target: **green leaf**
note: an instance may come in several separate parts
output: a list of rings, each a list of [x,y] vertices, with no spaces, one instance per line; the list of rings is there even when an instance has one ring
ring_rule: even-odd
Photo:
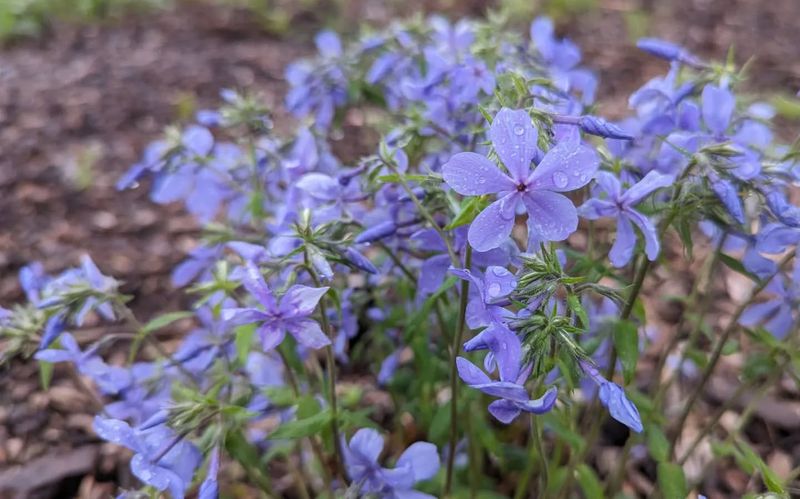
[[[444,228],[446,230],[451,230],[471,223],[477,216],[488,204],[488,200],[481,196],[474,197],[471,197],[464,201],[458,214],[454,218],[451,223]]]
[[[567,298],[568,305],[570,309],[577,316],[580,321],[580,324],[585,328],[589,328],[589,320],[588,315],[585,309],[580,302],[580,300],[577,295],[569,294]]]
[[[438,408],[433,417],[428,430],[428,436],[431,441],[435,443],[446,441],[449,433],[450,425],[450,415],[451,411],[449,401]]]
[[[357,411],[354,411],[343,409],[338,413],[339,426],[340,430],[346,430],[358,428],[377,428],[376,423],[369,418],[369,414],[373,412],[373,408],[370,408]]]
[[[726,266],[732,270],[736,272],[746,276],[754,280],[758,280],[756,276],[750,272],[746,270],[742,262],[725,254],[720,252],[718,257],[720,261]]]
[[[300,399],[297,405],[297,416],[300,420],[309,418],[318,413],[321,409],[319,401],[313,395],[306,395]]]
[[[585,464],[579,464],[576,470],[577,474],[577,480],[583,491],[584,495],[587,499],[603,499],[604,497],[603,487],[601,483],[592,468]]]
[[[281,425],[273,432],[269,436],[270,439],[296,439],[318,434],[325,430],[332,420],[332,414],[330,409],[326,409],[306,418],[288,422]]]
[[[657,467],[657,479],[660,490],[664,499],[686,499],[688,492],[688,488],[682,467],[678,464],[667,462],[660,462]]]
[[[755,469],[759,471],[762,476],[764,483],[770,492],[785,495],[784,487],[779,478],[753,449],[750,445],[738,439],[737,446],[741,452],[741,457],[750,465]]]
[[[235,329],[235,346],[237,354],[237,358],[240,364],[245,364],[252,345],[253,340],[256,329],[256,324],[248,324],[246,325],[240,326]]]
[[[613,339],[622,367],[624,379],[626,385],[630,383],[634,376],[639,354],[638,329],[634,323],[630,321],[619,321],[616,326],[613,332]]]
[[[792,120],[800,120],[800,99],[794,97],[778,96],[773,98],[772,102],[777,112],[785,118]]]
[[[168,313],[158,316],[151,320],[142,327],[139,333],[145,335],[162,328],[176,321],[193,316],[193,312],[183,311],[179,311]]]
[[[292,390],[289,386],[271,386],[263,389],[263,393],[268,397],[271,403],[279,407],[288,407],[296,404],[297,398]]]
[[[246,469],[248,474],[262,489],[267,490],[271,489],[269,478],[261,471],[263,467],[260,458],[260,452],[254,445],[249,442],[240,429],[235,429],[227,432],[225,439],[225,446],[229,456],[241,464]]]
[[[389,175],[384,175],[377,178],[377,181],[384,183],[403,183],[404,179],[407,182],[422,182],[426,180],[431,177],[426,175],[408,174],[403,175],[397,174],[387,174]]]
[[[646,445],[652,457],[658,462],[664,462],[669,460],[669,442],[661,429],[654,425],[648,425],[646,431]]]

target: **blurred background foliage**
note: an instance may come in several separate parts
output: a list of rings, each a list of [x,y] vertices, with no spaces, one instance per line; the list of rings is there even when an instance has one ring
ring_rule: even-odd
[[[352,25],[354,20],[350,14],[357,13],[369,17],[368,12],[355,12],[363,9],[365,2],[342,0],[1,0],[0,5],[0,41],[7,43],[24,38],[41,36],[57,22],[80,23],[111,22],[129,15],[174,7],[177,2],[205,4],[238,8],[250,15],[269,33],[277,35],[286,34],[298,18],[315,20],[333,28],[348,24]],[[409,2],[397,0],[381,2],[384,11],[401,16],[419,9],[427,11],[444,11],[462,14],[466,11],[479,12],[490,8],[503,10],[511,19],[531,19],[536,13],[545,13],[557,20],[596,8],[596,0],[506,0],[459,2],[451,0],[413,0]],[[637,31],[641,31],[640,24],[646,17],[643,11],[635,14]]]

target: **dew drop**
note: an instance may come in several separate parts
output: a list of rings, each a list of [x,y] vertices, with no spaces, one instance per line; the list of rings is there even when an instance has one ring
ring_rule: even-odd
[[[553,182],[557,188],[565,188],[568,184],[568,178],[564,173],[560,172],[555,172],[552,177]]]
[[[502,290],[501,289],[501,285],[498,283],[493,283],[488,287],[487,291],[490,297],[495,297],[499,296]]]
[[[510,273],[509,272],[509,271],[502,267],[497,266],[493,267],[492,272],[495,276],[502,277]]]
[[[486,181],[485,177],[479,177],[478,179],[478,183],[481,184],[485,184],[486,182]]]
[[[524,134],[524,127],[521,125],[515,125],[513,130],[516,135],[519,136],[520,136]]]

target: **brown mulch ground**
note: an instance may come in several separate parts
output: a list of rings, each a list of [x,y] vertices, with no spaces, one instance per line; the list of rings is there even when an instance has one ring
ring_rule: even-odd
[[[216,106],[221,87],[245,88],[261,92],[268,103],[278,107],[284,94],[283,69],[290,60],[310,52],[309,37],[295,31],[289,40],[270,37],[239,12],[222,9],[211,10],[183,6],[179,11],[139,17],[105,27],[58,27],[42,40],[23,42],[0,53],[0,304],[8,305],[22,299],[15,276],[20,267],[31,260],[42,260],[53,273],[76,263],[81,252],[89,252],[104,272],[126,281],[125,291],[135,296],[133,307],[146,320],[158,311],[177,308],[182,301],[169,283],[169,271],[194,243],[195,225],[179,206],[157,206],[148,201],[146,188],[119,193],[112,188],[117,178],[135,161],[144,147],[180,114],[180,108]],[[39,389],[35,364],[17,364],[0,373],[0,498],[4,484],[24,484],[20,497],[95,497],[113,492],[112,481],[125,482],[112,451],[91,436],[91,405],[66,376],[56,376],[55,387],[46,393]],[[736,44],[738,62],[757,56],[752,70],[758,91],[800,88],[799,30],[800,4],[795,0],[752,1],[746,0],[684,0],[664,3],[653,0],[642,5],[650,10],[651,33],[684,43],[702,55],[722,57],[730,44]],[[600,72],[603,112],[614,117],[624,113],[627,95],[649,77],[664,71],[665,64],[636,52],[625,35],[625,16],[638,5],[626,0],[602,0],[601,8],[562,27],[583,47],[586,63]],[[364,1],[349,13],[381,12],[380,2]],[[655,304],[663,322],[672,322],[674,307]],[[470,2],[467,11],[480,12],[480,2]],[[797,463],[789,448],[780,457]]]

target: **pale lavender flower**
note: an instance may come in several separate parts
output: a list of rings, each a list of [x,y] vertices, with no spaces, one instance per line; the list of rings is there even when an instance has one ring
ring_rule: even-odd
[[[247,262],[242,282],[253,297],[258,301],[262,308],[249,307],[223,309],[222,317],[232,325],[259,323],[258,331],[264,350],[270,350],[278,346],[283,340],[287,331],[303,346],[316,349],[329,345],[330,341],[316,321],[310,318],[320,299],[328,291],[329,287],[313,288],[301,285],[294,285],[278,300],[265,282],[258,268],[252,262]]]
[[[361,429],[356,432],[347,445],[343,446],[346,471],[354,486],[359,488],[359,492],[365,494],[375,494],[384,499],[417,499],[431,498],[435,497],[415,490],[414,485],[418,482],[430,479],[437,473],[440,466],[440,459],[435,445],[427,442],[417,442],[408,447],[399,458],[394,468],[384,468],[377,463],[383,448],[383,439],[379,433],[372,429]]]
[[[508,424],[523,412],[541,414],[552,410],[557,398],[557,391],[555,387],[549,388],[541,398],[531,400],[524,384],[531,372],[531,365],[522,366],[522,351],[520,339],[507,328],[495,327],[490,329],[492,333],[484,335],[484,339],[494,357],[500,377],[499,381],[493,381],[489,376],[467,359],[461,357],[457,358],[458,373],[462,380],[471,387],[498,398],[488,406],[490,413],[502,422]]]
[[[513,227],[518,204],[522,204],[527,212],[529,234],[542,241],[562,241],[576,230],[578,221],[576,209],[570,200],[560,193],[578,189],[590,181],[599,165],[599,159],[594,150],[576,142],[562,142],[550,149],[531,173],[530,165],[539,152],[537,145],[538,133],[526,111],[503,108],[496,116],[488,133],[497,154],[508,171],[507,175],[485,156],[470,152],[457,153],[443,166],[442,174],[449,186],[462,195],[500,194],[500,198],[481,212],[471,224],[468,236],[469,244],[478,251],[487,251],[500,246],[509,236]]]
[[[671,185],[675,181],[672,176],[662,174],[656,171],[651,171],[641,180],[623,192],[620,182],[611,172],[599,172],[596,179],[599,190],[607,194],[606,198],[594,197],[586,201],[578,210],[582,217],[592,220],[607,217],[617,217],[617,232],[615,241],[609,254],[610,261],[616,267],[621,267],[627,264],[631,259],[635,250],[637,237],[632,226],[637,225],[645,240],[645,249],[648,259],[652,261],[656,259],[660,250],[660,245],[656,228],[649,219],[634,208],[638,203],[658,189]]]

